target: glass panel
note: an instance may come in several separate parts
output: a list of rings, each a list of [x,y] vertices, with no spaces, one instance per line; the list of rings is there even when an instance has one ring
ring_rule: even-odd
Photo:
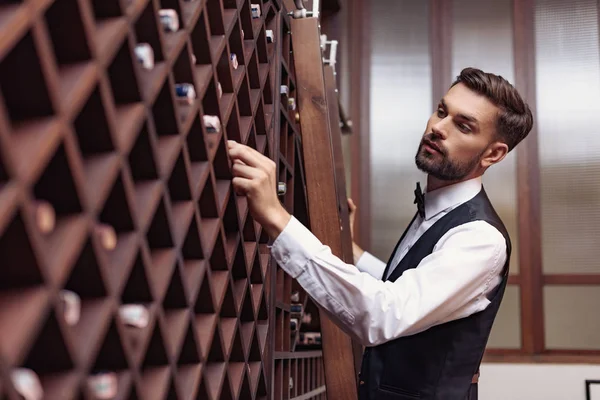
[[[600,302],[600,286],[546,286],[544,290],[544,313],[546,349],[587,349],[600,350],[600,314],[597,309]]]
[[[535,10],[537,117],[539,136],[539,152],[541,175],[541,211],[543,266],[545,273],[600,273],[598,237],[600,232],[600,137],[596,132],[600,122],[600,73],[597,0],[577,0],[566,2],[559,0],[537,0]]]
[[[416,181],[425,182],[423,174],[417,170],[413,159],[431,111],[431,64],[429,51],[429,2],[408,0],[385,0],[372,3],[371,23],[372,29],[371,81],[370,106],[372,210],[372,252],[386,262],[400,236],[416,212],[413,190]]]
[[[488,348],[521,349],[521,324],[520,313],[521,309],[520,304],[520,288],[515,285],[509,285],[506,289],[502,303],[496,318],[494,324],[487,346]]]
[[[482,2],[481,0],[455,0],[453,4],[452,65],[452,79],[454,80],[463,68],[474,67],[502,76],[510,82],[514,81],[513,39],[512,34],[512,0],[499,0]],[[516,152],[512,151],[501,163],[492,167],[485,173],[483,181],[487,192],[494,206],[507,228],[510,235],[513,247],[510,270],[510,274],[518,274],[519,269],[518,260],[518,233],[516,161]]]

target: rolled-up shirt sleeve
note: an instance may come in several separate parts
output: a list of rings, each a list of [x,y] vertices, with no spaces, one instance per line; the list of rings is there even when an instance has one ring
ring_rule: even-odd
[[[407,270],[395,282],[383,281],[344,262],[332,254],[330,248],[324,245],[294,217],[274,242],[271,248],[272,255],[281,267],[297,281],[317,303],[327,311],[335,323],[366,346],[377,345],[399,337],[411,335],[425,330],[432,326],[468,316],[486,308],[490,303],[486,296],[501,280],[500,275],[506,259],[506,242],[500,232],[486,222],[476,221],[461,225],[450,230],[439,240],[432,253],[421,261],[417,268]]]

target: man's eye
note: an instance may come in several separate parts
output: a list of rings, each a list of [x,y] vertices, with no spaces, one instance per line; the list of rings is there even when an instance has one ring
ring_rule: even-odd
[[[466,124],[458,124],[460,130],[464,132],[470,132],[471,130],[470,126]]]
[[[443,108],[439,108],[438,107],[437,112],[438,117],[443,117],[445,114],[445,112]]]

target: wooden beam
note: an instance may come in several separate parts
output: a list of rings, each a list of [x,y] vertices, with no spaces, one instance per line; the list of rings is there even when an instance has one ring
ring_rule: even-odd
[[[430,47],[432,74],[432,110],[436,109],[439,102],[449,88],[452,81],[452,14],[453,0],[430,0],[430,36],[429,41]]]
[[[517,148],[518,220],[519,259],[521,283],[521,318],[523,350],[529,354],[540,353],[544,350],[544,324],[542,283],[542,269],[540,207],[540,177],[538,151],[538,135],[536,123],[526,139]],[[530,106],[535,119],[536,96],[535,75],[534,0],[513,0],[514,53],[515,69],[515,86]]]
[[[336,80],[333,67],[329,66],[324,66],[324,72],[325,84],[330,121],[333,162],[335,170],[336,189],[338,201],[338,209],[340,213],[340,221],[342,252],[342,260],[349,264],[354,264],[352,245],[352,241],[351,230],[349,222],[349,211],[347,201],[347,193],[345,176],[345,170],[342,146],[342,135],[340,126],[338,97],[336,87]],[[355,375],[358,377],[361,365],[363,351],[363,347],[355,341],[352,342],[355,367]]]
[[[348,4],[348,30],[347,40],[349,40],[348,47],[349,94],[350,103],[349,112],[352,125],[353,133],[350,137],[350,154],[351,196],[358,208],[355,224],[355,241],[369,251],[371,243],[371,225],[370,138],[370,66],[371,59],[370,21],[372,2],[360,0],[350,0]]]
[[[298,104],[302,129],[302,140],[309,207],[309,214],[313,233],[324,243],[328,245],[336,256],[342,256],[339,216],[332,155],[330,124],[326,99],[320,42],[318,20],[314,18],[291,20],[292,39],[296,71]],[[351,400],[357,398],[357,392],[351,339],[329,320],[324,312],[320,313],[327,395],[328,400]]]
[[[587,274],[589,275],[581,274],[554,274],[550,275],[543,275],[543,284],[546,285],[600,285],[600,274]]]
[[[331,141],[333,162],[335,171],[334,175],[337,199],[338,203],[340,234],[341,234],[342,260],[353,265],[352,239],[349,222],[349,211],[347,203],[347,197],[345,177],[345,170],[342,150],[341,131],[339,124],[339,113],[334,72],[332,66],[324,66],[324,77],[331,133]]]

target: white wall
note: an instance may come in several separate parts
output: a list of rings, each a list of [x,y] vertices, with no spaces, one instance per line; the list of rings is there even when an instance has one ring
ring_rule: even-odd
[[[479,400],[585,400],[585,379],[591,379],[600,380],[600,365],[568,364],[510,364],[489,363],[481,365],[481,375],[479,385]]]

